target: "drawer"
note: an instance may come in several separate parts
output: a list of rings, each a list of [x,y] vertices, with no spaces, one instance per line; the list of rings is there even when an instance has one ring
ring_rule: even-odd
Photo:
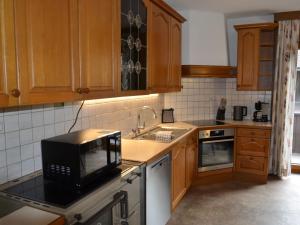
[[[268,157],[269,153],[270,144],[270,140],[268,139],[245,137],[237,137],[236,142],[236,150],[238,154],[242,155],[257,156]]]
[[[246,173],[258,175],[267,175],[268,171],[268,159],[263,157],[246,156],[242,156],[238,155],[236,159],[236,171]]]
[[[238,128],[237,131],[237,136],[253,137],[266,138],[271,138],[271,130],[264,129],[242,128]]]

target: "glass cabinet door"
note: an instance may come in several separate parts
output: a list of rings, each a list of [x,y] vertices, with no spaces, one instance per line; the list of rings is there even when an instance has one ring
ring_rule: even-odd
[[[145,4],[143,0],[121,0],[121,67],[121,91],[140,90],[147,90],[147,23],[147,9]]]

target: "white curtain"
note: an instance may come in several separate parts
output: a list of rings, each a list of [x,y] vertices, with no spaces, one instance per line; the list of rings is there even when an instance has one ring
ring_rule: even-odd
[[[272,121],[273,125],[273,129],[271,149],[271,158],[270,162],[271,170],[270,172],[281,177],[289,176],[291,172],[291,162],[293,138],[294,111],[295,103],[296,75],[297,77],[297,55],[299,39],[300,20],[294,20],[290,21],[279,21],[278,38],[275,71],[273,99],[273,117]]]

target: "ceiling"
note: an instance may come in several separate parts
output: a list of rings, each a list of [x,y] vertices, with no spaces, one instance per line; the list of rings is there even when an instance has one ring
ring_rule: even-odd
[[[192,9],[204,11],[218,12],[223,13],[227,16],[232,17],[243,16],[248,15],[267,14],[277,12],[291,11],[295,11],[300,10],[300,0],[165,0],[169,3],[178,9]]]

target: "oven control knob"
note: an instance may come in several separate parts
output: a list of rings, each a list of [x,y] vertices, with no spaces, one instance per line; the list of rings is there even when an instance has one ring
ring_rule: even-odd
[[[80,214],[75,214],[74,217],[76,219],[79,221],[82,219],[82,215]]]

